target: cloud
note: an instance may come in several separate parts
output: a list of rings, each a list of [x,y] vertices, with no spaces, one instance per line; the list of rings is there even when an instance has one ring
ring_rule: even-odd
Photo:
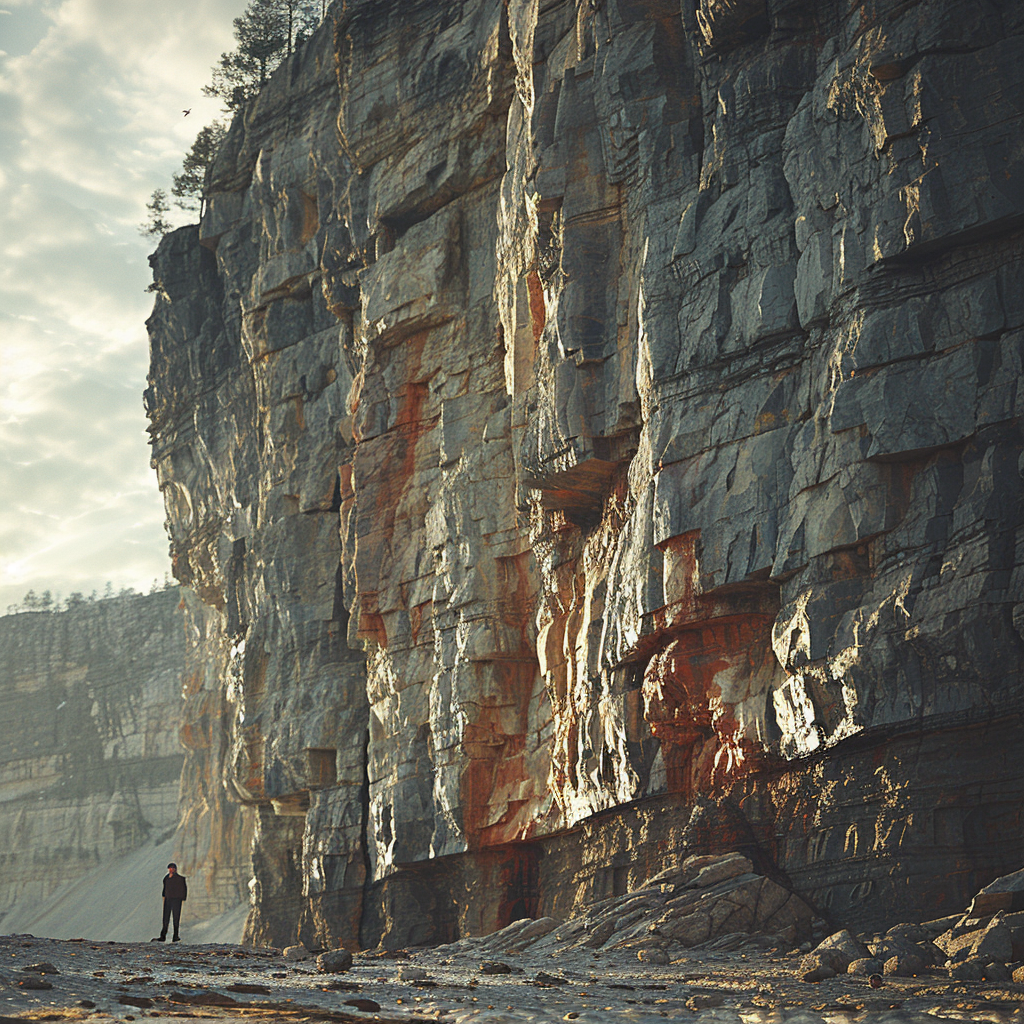
[[[142,588],[168,569],[161,499],[151,467],[141,400],[149,360],[144,322],[151,307],[147,255],[153,244],[137,234],[152,189],[166,187],[198,130],[219,114],[216,102],[200,94],[215,60],[231,43],[232,18],[241,12],[245,0],[181,0],[170,6],[137,0],[5,0],[3,50],[0,61],[0,281],[0,612],[31,589],[102,591],[105,581]]]

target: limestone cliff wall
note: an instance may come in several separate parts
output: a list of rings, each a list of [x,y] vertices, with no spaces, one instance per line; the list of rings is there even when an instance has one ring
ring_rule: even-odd
[[[178,579],[196,594],[188,606],[197,670],[185,711],[207,737],[190,745],[188,769],[204,782],[205,843],[236,850],[243,825],[254,833],[251,939],[406,943],[486,930],[642,879],[689,849],[741,846],[836,918],[853,923],[958,906],[980,880],[1018,865],[1022,823],[1021,444],[1018,391],[1024,335],[1024,10],[1012,2],[781,0],[465,0],[455,3],[348,0],[235,121],[211,173],[202,225],[170,234],[152,259],[157,287],[148,406]]]
[[[179,785],[185,753],[179,741],[181,680],[186,648],[177,588],[152,595],[121,597],[81,604],[66,611],[25,613],[0,617],[0,916],[14,905],[40,904],[59,886],[95,871],[140,847],[171,838],[177,822]]]

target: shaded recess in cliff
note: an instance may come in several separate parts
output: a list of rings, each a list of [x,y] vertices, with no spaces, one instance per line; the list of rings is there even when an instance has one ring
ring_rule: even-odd
[[[866,923],[936,909],[931,878],[948,875],[952,905],[1014,863],[1021,836],[1021,445],[1018,390],[1024,341],[1024,15],[1013,4],[926,0],[899,5],[781,0],[518,0],[443,4],[360,0],[340,5],[234,123],[210,175],[203,224],[168,236],[153,259],[157,286],[149,410],[178,578],[189,585],[195,676],[186,718],[211,723],[187,761],[206,794],[198,816],[229,850],[253,835],[252,940],[404,944],[487,930],[635,882],[690,851],[741,846],[841,920]],[[960,748],[965,768],[952,777],[944,749]]]

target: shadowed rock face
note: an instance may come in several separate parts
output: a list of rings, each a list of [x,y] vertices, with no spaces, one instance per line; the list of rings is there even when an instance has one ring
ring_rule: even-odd
[[[1016,865],[1022,833],[1020,569],[1021,479],[1017,389],[1024,337],[1024,13],[1016,4],[787,2],[622,0],[442,4],[360,0],[342,6],[234,124],[213,169],[202,225],[170,234],[153,258],[157,287],[149,411],[179,580],[188,585],[196,674],[185,712],[211,739],[190,745],[189,769],[205,786],[204,808],[242,802],[220,842],[254,828],[252,940],[404,944],[491,930],[525,914],[563,912],[584,894],[625,892],[682,850],[741,849],[839,918],[856,923],[961,905],[980,882]]]

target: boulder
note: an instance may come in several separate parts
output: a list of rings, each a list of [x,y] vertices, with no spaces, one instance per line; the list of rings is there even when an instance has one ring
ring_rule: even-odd
[[[710,863],[705,864],[690,881],[686,883],[686,888],[705,888],[736,877],[751,873],[753,869],[751,861],[740,853],[732,853],[724,856],[712,859]]]
[[[847,968],[847,973],[852,975],[863,976],[869,976],[875,974],[882,974],[884,969],[883,962],[873,957],[863,958],[852,961]]]
[[[998,878],[980,890],[972,901],[967,913],[972,918],[992,915],[998,912],[1015,912],[1024,911],[1024,868],[1015,872]]]
[[[914,976],[922,972],[927,965],[924,958],[918,955],[905,953],[891,956],[884,963],[883,974],[905,977]]]
[[[950,979],[961,981],[980,981],[985,979],[985,964],[975,958],[957,963],[949,963],[948,968]]]
[[[813,955],[817,956],[822,963],[826,963],[838,973],[845,973],[848,969],[849,965],[855,961],[869,957],[869,950],[861,943],[847,930],[842,930],[831,935],[823,941],[813,950]]]
[[[998,913],[983,927],[957,935],[953,932],[948,932],[935,941],[951,961],[957,962],[973,959],[982,959],[987,962],[995,960],[1006,962],[1012,960],[1014,947],[1013,933],[1005,923],[1002,913]]]
[[[815,983],[836,977],[837,972],[828,964],[820,963],[805,971],[801,976],[801,981]]]
[[[348,950],[339,948],[322,953],[316,959],[316,964],[319,971],[325,973],[341,973],[349,970],[353,963],[353,956]]]

